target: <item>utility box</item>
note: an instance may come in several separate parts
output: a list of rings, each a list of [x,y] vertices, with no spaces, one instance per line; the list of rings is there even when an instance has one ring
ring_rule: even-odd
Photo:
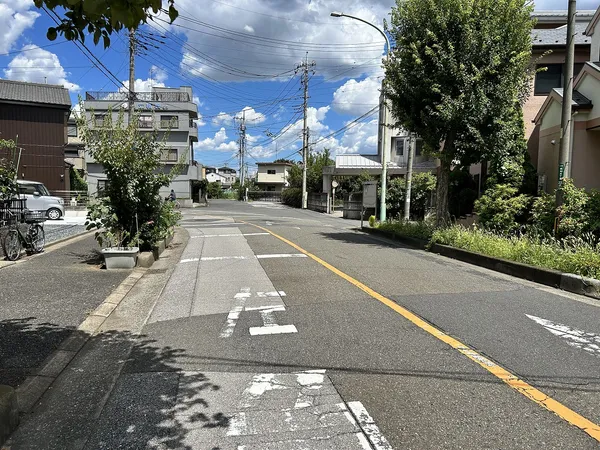
[[[376,181],[368,181],[363,183],[363,208],[376,208],[377,204],[377,189],[378,185]]]

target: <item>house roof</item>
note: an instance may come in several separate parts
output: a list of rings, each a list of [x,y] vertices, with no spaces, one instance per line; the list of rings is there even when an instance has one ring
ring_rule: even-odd
[[[564,25],[557,28],[549,29],[534,29],[531,31],[532,43],[533,47],[562,46],[566,46],[566,38],[567,34],[566,29],[568,27]],[[585,34],[588,22],[579,22],[575,24],[575,45],[589,45],[591,42],[591,38]]]
[[[0,102],[5,101],[13,102],[32,103],[61,106],[71,108],[71,102],[68,90],[62,86],[6,80],[2,79],[0,82]]]
[[[381,169],[382,167],[380,160],[379,155],[371,155],[349,154],[344,154],[340,155],[336,155],[335,168],[352,169],[362,169],[377,168]]]
[[[595,12],[584,33],[588,36],[592,36],[595,28],[597,24],[600,19],[600,6]]]
[[[548,96],[540,109],[533,122],[537,124],[542,119],[549,107],[552,101],[556,101],[562,104],[563,94],[563,88],[554,88]],[[592,101],[575,89],[573,93],[571,105],[573,110],[588,109],[593,107]]]

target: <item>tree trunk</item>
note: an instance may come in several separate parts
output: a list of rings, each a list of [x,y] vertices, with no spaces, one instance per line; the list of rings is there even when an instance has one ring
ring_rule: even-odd
[[[450,163],[442,159],[437,182],[436,195],[436,226],[442,227],[448,224],[449,220],[449,197],[448,199],[449,187]]]
[[[436,194],[437,199],[436,210],[436,226],[441,227],[446,226],[449,222],[450,217],[449,212],[449,182],[452,158],[454,151],[454,141],[452,137],[446,139],[440,161],[440,165],[437,183]]]

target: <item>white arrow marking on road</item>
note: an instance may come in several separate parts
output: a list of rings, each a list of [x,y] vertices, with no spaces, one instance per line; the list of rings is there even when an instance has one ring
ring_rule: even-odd
[[[226,338],[230,337],[233,333],[241,312],[243,311],[246,300],[251,297],[250,288],[242,288],[239,293],[234,296],[235,300],[234,304],[227,317],[227,320],[222,329],[220,335],[221,338]]]
[[[263,309],[259,310],[264,326],[260,327],[252,327],[248,329],[251,336],[262,335],[297,333],[297,328],[293,325],[279,325],[276,323],[275,312],[281,312],[285,311],[285,307],[283,305],[279,306],[274,306],[268,309]]]
[[[600,335],[598,335],[574,328],[569,327],[565,325],[551,322],[551,321],[534,316],[526,314],[527,317],[539,324],[555,335],[565,339],[567,344],[577,348],[588,352],[600,357]]]

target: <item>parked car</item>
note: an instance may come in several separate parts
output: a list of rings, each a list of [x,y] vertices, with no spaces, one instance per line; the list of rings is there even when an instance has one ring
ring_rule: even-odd
[[[57,220],[64,216],[64,203],[63,199],[51,195],[50,193],[43,183],[34,181],[18,180],[17,182],[20,196],[26,198],[26,206],[29,210],[38,211],[45,211],[47,217],[52,220]]]

